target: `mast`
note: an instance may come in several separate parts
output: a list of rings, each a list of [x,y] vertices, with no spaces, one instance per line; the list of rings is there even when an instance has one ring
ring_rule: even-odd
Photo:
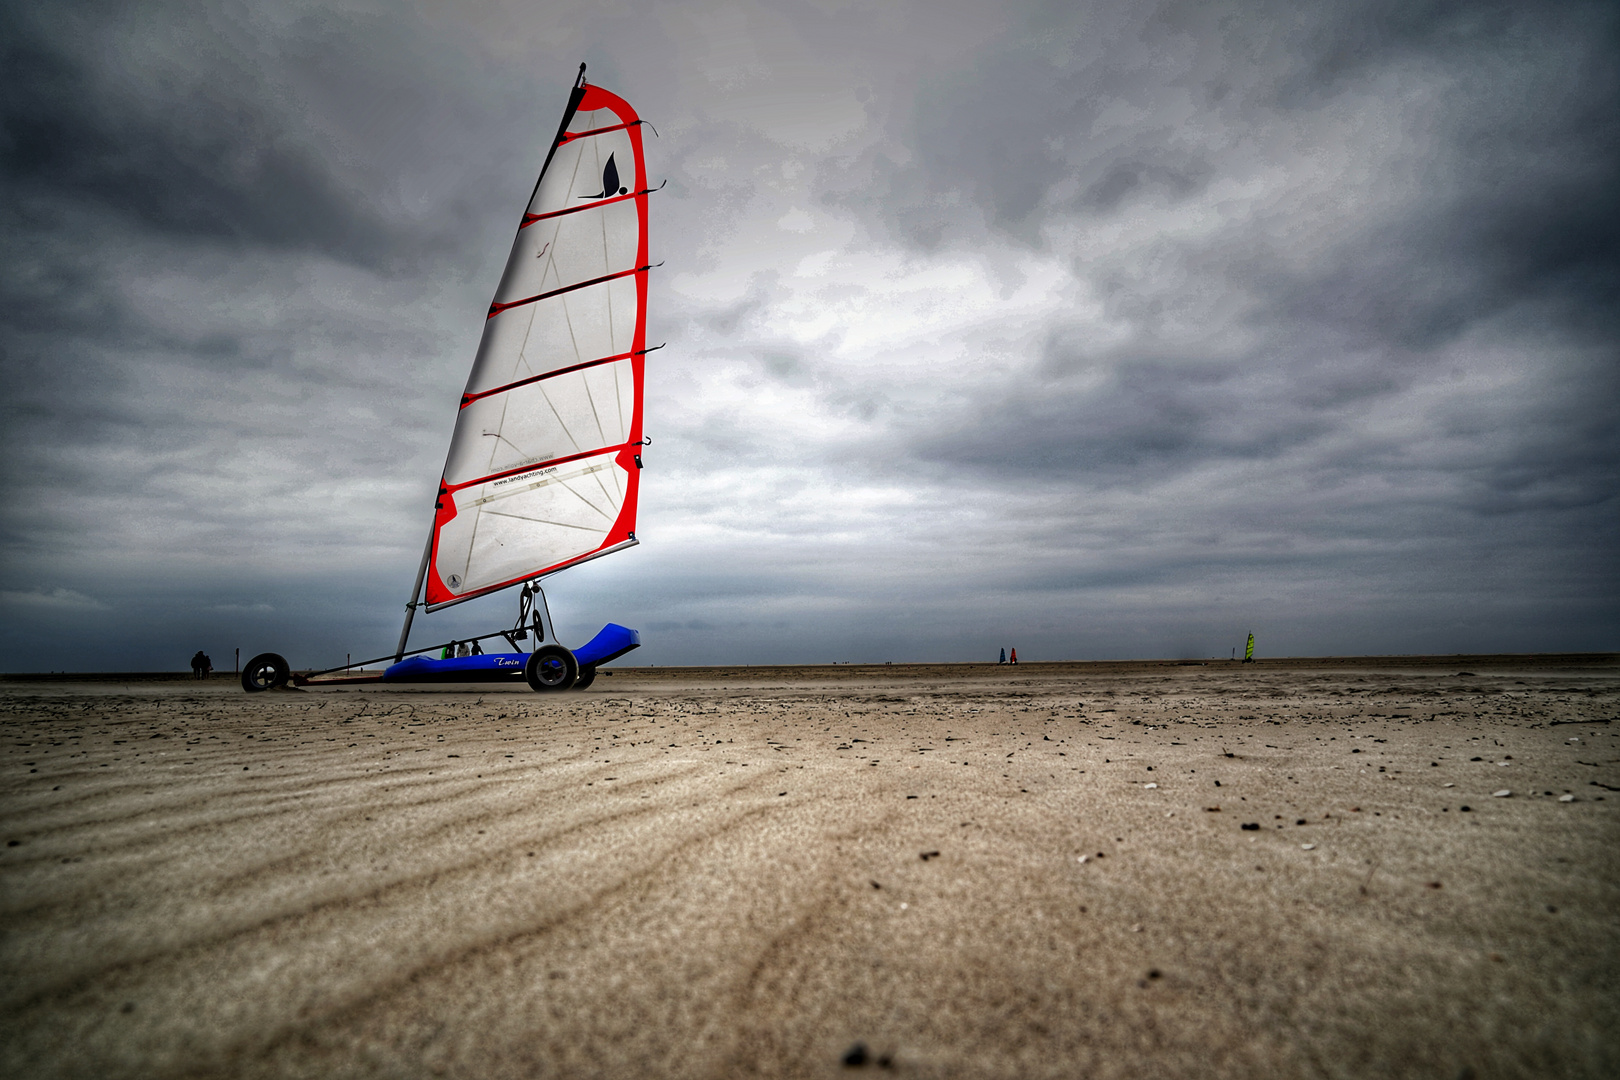
[[[419,567],[410,601],[406,604],[406,614],[395,657],[395,663],[400,663],[403,657],[416,608],[418,604],[431,554],[432,544],[435,530],[430,524],[430,530]]]

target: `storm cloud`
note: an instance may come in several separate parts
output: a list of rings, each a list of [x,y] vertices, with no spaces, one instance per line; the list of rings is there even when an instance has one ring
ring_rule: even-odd
[[[1220,654],[1253,630],[1271,654],[1617,649],[1620,645],[1620,424],[1620,203],[1620,18],[1604,4],[895,4],[871,11],[803,3],[554,6],[253,4],[60,6],[21,2],[0,11],[0,237],[0,362],[5,385],[1,597],[7,670],[180,667],[193,650],[276,649],[303,665],[389,650],[414,571],[459,391],[514,227],[578,62],[653,121],[654,274],[647,459],[638,549],[564,573],[547,588],[568,641],[611,619],[643,629],[645,663],[983,659],[1012,644],[1028,659]],[[434,640],[508,623],[510,598],[490,598],[423,621]]]

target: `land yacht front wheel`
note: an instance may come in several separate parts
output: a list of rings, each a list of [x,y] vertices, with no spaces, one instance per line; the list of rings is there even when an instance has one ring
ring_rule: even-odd
[[[539,647],[530,656],[525,666],[525,677],[532,689],[538,692],[550,692],[567,690],[575,685],[579,675],[579,666],[573,654],[563,646],[552,644]]]

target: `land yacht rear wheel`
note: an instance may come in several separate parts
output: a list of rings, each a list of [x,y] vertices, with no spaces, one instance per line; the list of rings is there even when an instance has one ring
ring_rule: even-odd
[[[254,656],[242,670],[241,683],[245,691],[256,692],[283,687],[287,684],[290,674],[290,668],[287,661],[279,654],[265,653]]]

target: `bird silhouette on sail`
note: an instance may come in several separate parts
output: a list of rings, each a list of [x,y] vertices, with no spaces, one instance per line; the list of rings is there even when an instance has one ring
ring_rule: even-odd
[[[603,169],[602,190],[598,193],[579,197],[583,199],[601,199],[626,194],[628,189],[620,184],[620,180],[614,157],[611,153]]]

